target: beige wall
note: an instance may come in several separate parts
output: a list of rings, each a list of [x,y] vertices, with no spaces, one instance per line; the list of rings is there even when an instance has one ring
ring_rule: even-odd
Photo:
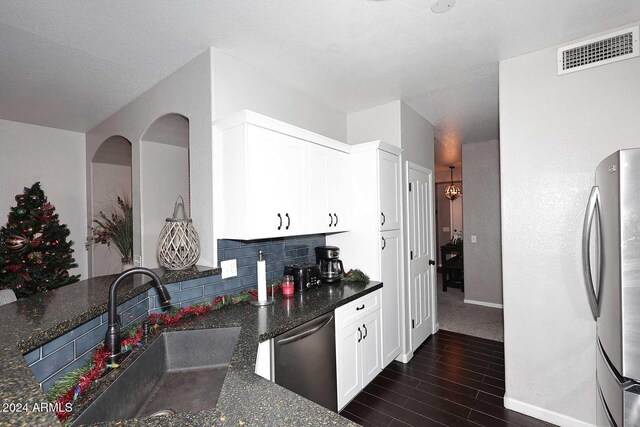
[[[371,141],[380,140],[388,144],[400,147],[402,145],[401,136],[401,101],[397,100],[361,111],[351,113],[347,115],[347,142],[352,145]]]
[[[581,237],[584,212],[597,164],[608,155],[619,149],[638,146],[640,131],[640,57],[560,76],[556,72],[558,45],[500,62],[500,140],[502,219],[503,289],[505,326],[506,405],[561,425],[584,425],[595,423],[596,391],[595,367],[596,353],[596,327],[589,309],[581,266]]]
[[[243,109],[247,109],[346,143],[347,137],[347,129],[346,114],[321,102],[281,81],[275,76],[270,75],[267,71],[256,68],[233,57],[218,49],[211,49],[211,55],[213,75],[213,91],[214,95],[212,99],[214,119],[219,119]]]
[[[51,203],[55,206],[60,222],[67,225],[70,231],[70,239],[74,241],[74,257],[79,267],[71,270],[69,274],[81,274],[83,279],[87,277],[88,267],[86,250],[84,246],[87,232],[86,176],[85,167],[85,145],[84,134],[75,132],[3,120],[0,120],[0,145],[4,151],[0,161],[0,224],[6,224],[10,208],[16,205],[15,195],[23,192],[24,187],[33,185],[36,181],[40,181],[43,190]]]
[[[463,192],[464,260],[465,284],[465,302],[476,302],[502,305],[502,276],[500,218],[500,173],[499,140],[462,144],[463,180]],[[472,238],[475,234],[477,242],[472,244]]]

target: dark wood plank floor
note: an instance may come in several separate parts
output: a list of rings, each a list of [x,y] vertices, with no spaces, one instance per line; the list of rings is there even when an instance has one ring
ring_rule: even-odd
[[[497,427],[501,426],[546,427],[551,424],[505,409],[502,402],[505,390],[504,375],[504,348],[502,343],[441,330],[417,349],[408,365],[394,361],[379,374],[358,396],[343,409],[341,415],[365,426],[395,427],[400,426],[479,426]]]

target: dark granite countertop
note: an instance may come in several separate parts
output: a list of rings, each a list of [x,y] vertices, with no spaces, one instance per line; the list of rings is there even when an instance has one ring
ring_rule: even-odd
[[[379,281],[366,284],[351,284],[327,285],[287,299],[277,295],[275,305],[256,307],[243,302],[182,323],[170,330],[213,328],[212,327],[242,327],[241,332],[215,409],[193,413],[183,413],[155,420],[130,420],[109,424],[119,425],[247,425],[353,425],[350,421],[259,376],[254,373],[258,343],[304,323],[381,287]],[[104,311],[106,303],[99,305],[101,311],[84,302],[84,307],[92,313],[84,315],[72,301],[68,301],[67,316],[84,321],[63,321],[64,313],[51,314],[48,303],[42,302],[42,314],[29,310],[22,313],[15,302],[9,310],[0,309],[0,373],[0,403],[24,403],[29,406],[46,400],[24,360],[22,354],[63,333]],[[0,413],[0,425],[57,425],[55,414],[29,411],[21,413]],[[113,379],[108,375],[87,391],[76,404],[79,411],[106,388]],[[131,283],[120,299],[125,301],[149,288],[149,283]],[[137,356],[133,354],[123,362],[121,369],[125,369]],[[97,303],[101,297],[87,298]],[[101,294],[104,302],[107,294],[106,290]]]
[[[101,314],[106,312],[109,287],[117,275],[108,275],[85,280],[8,304],[0,306],[0,425],[48,425],[57,422],[54,414],[48,414],[3,412],[3,404],[22,404],[32,407],[36,403],[47,402],[22,355],[50,341]],[[171,283],[219,274],[219,269],[210,267],[195,266],[187,270],[170,271],[159,268],[154,270],[167,283]],[[127,279],[119,286],[118,303],[124,302],[144,292],[152,287],[149,277],[139,275]]]

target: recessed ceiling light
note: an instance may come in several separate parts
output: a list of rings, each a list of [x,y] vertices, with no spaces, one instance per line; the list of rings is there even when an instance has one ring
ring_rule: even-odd
[[[437,0],[432,4],[431,8],[432,12],[437,13],[443,13],[449,11],[455,4],[455,0]]]

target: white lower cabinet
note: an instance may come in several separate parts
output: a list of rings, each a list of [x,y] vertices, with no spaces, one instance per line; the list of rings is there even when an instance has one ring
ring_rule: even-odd
[[[381,323],[380,302],[380,289],[336,309],[336,350],[338,409],[339,411],[364,388],[382,369]]]

